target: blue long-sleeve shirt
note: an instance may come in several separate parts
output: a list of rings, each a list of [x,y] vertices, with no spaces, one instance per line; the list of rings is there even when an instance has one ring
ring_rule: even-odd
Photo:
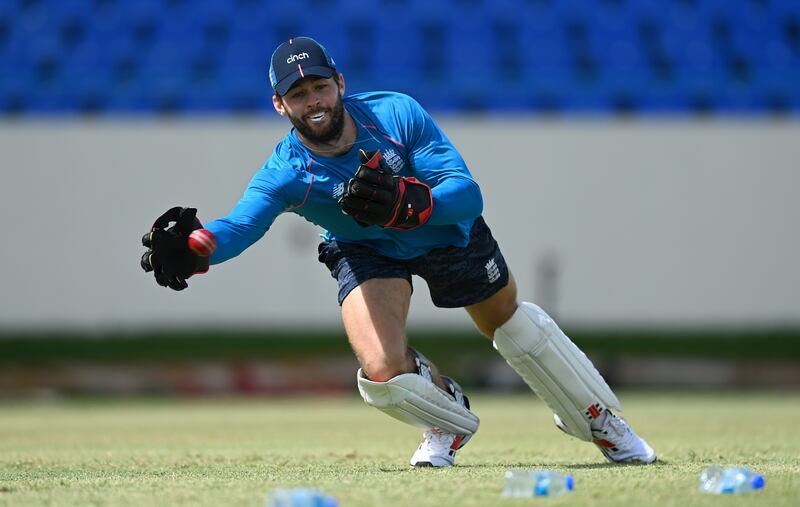
[[[210,260],[213,265],[237,256],[264,235],[278,215],[284,212],[292,212],[325,229],[322,238],[363,244],[390,258],[407,259],[422,255],[435,248],[447,246],[466,246],[473,220],[481,214],[483,203],[479,187],[472,178],[461,156],[427,112],[412,97],[392,92],[371,92],[344,97],[344,106],[354,120],[358,130],[355,144],[345,155],[328,157],[312,153],[300,141],[294,129],[278,144],[273,154],[251,180],[241,199],[228,215],[204,225],[216,236],[218,246]],[[414,177],[432,187],[433,205],[432,215],[425,224],[415,229],[405,231],[374,226],[363,227],[341,211],[337,202],[360,163],[358,149],[382,151],[385,160],[395,175]]]

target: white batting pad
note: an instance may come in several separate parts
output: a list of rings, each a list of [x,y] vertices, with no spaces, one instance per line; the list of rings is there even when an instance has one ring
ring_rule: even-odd
[[[408,373],[399,375],[386,382],[375,382],[366,378],[360,368],[357,377],[359,391],[366,403],[401,421],[427,430],[434,429],[459,435],[473,435],[479,427],[479,418],[471,411],[457,402],[431,381],[416,373]]]
[[[567,337],[550,317],[539,306],[522,301],[510,320],[495,331],[494,346],[508,363],[563,421],[571,429],[575,436],[583,440],[592,441],[590,422],[608,408],[622,410],[620,402],[583,352]]]

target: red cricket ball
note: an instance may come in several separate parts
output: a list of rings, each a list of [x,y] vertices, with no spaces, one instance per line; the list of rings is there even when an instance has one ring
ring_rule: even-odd
[[[197,229],[191,233],[188,239],[188,246],[197,255],[204,257],[210,256],[216,248],[216,240],[212,232],[206,229]]]

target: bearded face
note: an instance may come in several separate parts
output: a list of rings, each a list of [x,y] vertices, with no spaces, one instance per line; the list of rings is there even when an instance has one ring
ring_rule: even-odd
[[[295,128],[303,137],[312,143],[317,144],[326,144],[339,138],[342,134],[344,127],[344,108],[341,94],[337,92],[337,97],[333,107],[326,107],[320,103],[314,110],[300,114],[287,113],[288,117]]]

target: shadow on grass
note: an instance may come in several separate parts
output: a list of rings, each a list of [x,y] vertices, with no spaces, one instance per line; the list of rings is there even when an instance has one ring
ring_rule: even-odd
[[[611,462],[601,463],[575,464],[569,465],[554,465],[557,466],[561,466],[568,469],[599,469],[622,468],[660,467],[670,465],[669,461],[658,460],[653,463],[648,464],[640,463],[609,463]]]
[[[483,469],[494,468],[509,469],[513,468],[528,469],[555,469],[584,470],[597,470],[617,468],[634,468],[649,467],[658,468],[671,465],[670,461],[659,460],[651,464],[633,463],[612,463],[608,462],[598,463],[586,463],[574,464],[530,462],[526,463],[495,463],[473,464],[455,464],[454,469]],[[419,470],[425,471],[440,470],[446,470],[450,467],[443,468],[431,467],[422,467],[418,468],[407,466],[397,466],[395,467],[380,467],[379,470],[384,473],[415,472]]]

